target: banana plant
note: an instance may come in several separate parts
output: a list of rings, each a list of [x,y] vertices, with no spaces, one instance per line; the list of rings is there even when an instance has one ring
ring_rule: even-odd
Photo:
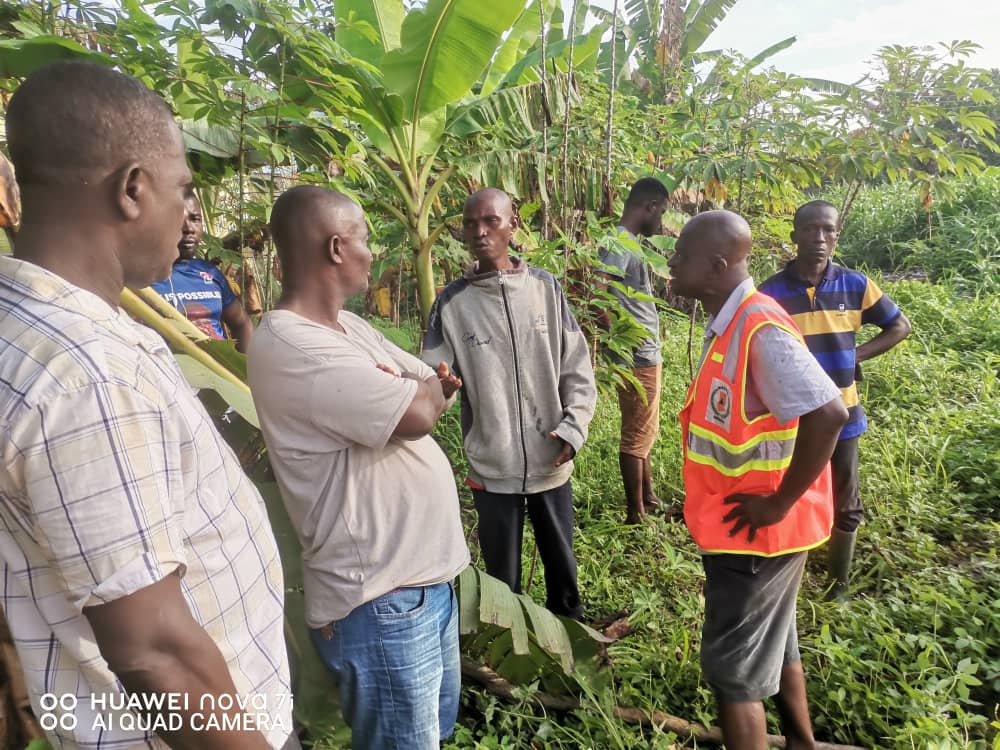
[[[631,65],[636,64],[636,71],[649,85],[648,91],[660,97],[665,96],[672,74],[676,68],[689,68],[704,56],[714,54],[700,49],[739,0],[624,0],[624,23],[619,22],[620,36],[616,41],[615,70],[610,70],[610,44],[602,50],[602,69],[621,83],[628,80]],[[609,20],[609,11],[594,8],[596,16]]]
[[[486,83],[486,95],[495,95],[498,83],[514,63],[521,43],[516,36],[527,34],[529,25],[517,22],[527,11],[524,0],[494,0],[486,13],[480,0],[434,0],[405,12],[401,0],[339,0],[335,5],[337,31],[328,56],[299,53],[313,80],[320,80],[328,69],[352,81],[358,94],[345,114],[361,126],[372,147],[367,155],[393,186],[393,196],[379,199],[381,206],[404,225],[414,257],[419,305],[425,322],[435,296],[432,249],[445,227],[441,222],[431,226],[438,195],[455,172],[455,165],[441,166],[436,157],[448,138],[454,137],[461,122],[467,127],[467,111],[486,98],[479,86]],[[327,92],[318,85],[315,92],[322,98]],[[505,54],[496,56],[497,48],[506,48]]]

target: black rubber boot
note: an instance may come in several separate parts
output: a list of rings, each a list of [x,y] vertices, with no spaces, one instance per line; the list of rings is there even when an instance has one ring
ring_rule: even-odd
[[[854,554],[857,535],[857,531],[847,532],[834,528],[829,542],[828,559],[829,588],[826,595],[826,601],[845,601],[849,598],[848,587],[849,572]]]

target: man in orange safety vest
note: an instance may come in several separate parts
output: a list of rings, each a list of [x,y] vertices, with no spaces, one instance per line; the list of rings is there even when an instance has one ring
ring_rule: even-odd
[[[848,415],[837,388],[812,357],[790,317],[772,299],[756,291],[746,263],[751,247],[750,227],[741,216],[724,210],[701,213],[684,226],[670,261],[672,292],[700,300],[708,315],[703,355],[680,417],[684,448],[685,520],[701,552],[706,578],[701,660],[704,676],[716,695],[725,743],[730,750],[766,749],[766,723],[762,699],[774,696],[789,749],[814,748],[795,622],[796,599],[808,550],[823,543],[830,536],[833,508],[829,460]]]

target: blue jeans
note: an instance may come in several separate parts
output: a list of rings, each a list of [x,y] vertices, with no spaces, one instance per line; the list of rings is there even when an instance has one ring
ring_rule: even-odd
[[[458,608],[452,583],[398,589],[359,606],[341,620],[329,624],[333,634],[328,640],[320,629],[310,630],[312,640],[324,663],[339,683],[341,706],[346,722],[352,728],[352,750],[436,750],[441,740],[451,735],[457,718],[461,680],[458,638]]]

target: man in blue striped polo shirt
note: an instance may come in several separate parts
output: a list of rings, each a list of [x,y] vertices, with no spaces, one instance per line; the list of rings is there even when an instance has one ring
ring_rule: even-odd
[[[835,499],[835,517],[829,552],[830,598],[846,598],[849,571],[854,552],[857,529],[864,515],[858,489],[858,438],[867,430],[867,421],[858,396],[856,381],[860,375],[859,363],[885,353],[909,335],[912,325],[894,302],[865,274],[835,264],[830,259],[839,238],[840,226],[838,211],[830,202],[818,200],[803,204],[795,213],[791,238],[797,247],[797,258],[760,286],[760,291],[772,297],[791,315],[803,334],[808,348],[840,390],[850,416],[831,459]],[[858,347],[855,334],[865,324],[877,325],[882,331]]]

